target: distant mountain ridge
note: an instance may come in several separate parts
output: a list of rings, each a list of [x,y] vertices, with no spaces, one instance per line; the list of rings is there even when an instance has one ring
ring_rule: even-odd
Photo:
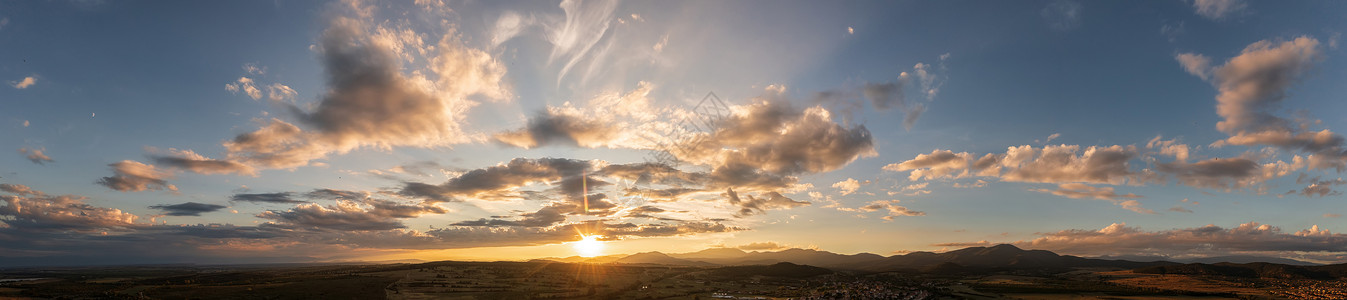
[[[1183,264],[1150,257],[1111,257],[1089,258],[1058,254],[1044,250],[1025,250],[1009,244],[1001,244],[988,247],[972,247],[940,253],[930,252],[915,252],[887,257],[870,253],[862,253],[849,255],[817,250],[793,248],[779,251],[745,251],[733,248],[712,248],[694,252],[669,254],[658,252],[646,252],[628,255],[613,255],[587,258],[575,256],[564,258],[545,258],[540,260],[563,262],[672,265],[687,266],[733,266],[770,265],[782,263],[821,267],[829,269],[875,272],[908,271],[935,273],[965,272],[984,270],[1051,269],[1085,267],[1107,267],[1131,269],[1162,266],[1174,266]],[[1304,266],[1312,263],[1287,259],[1244,256],[1230,256],[1188,260],[1182,262],[1212,262],[1221,258],[1240,263],[1266,263]]]

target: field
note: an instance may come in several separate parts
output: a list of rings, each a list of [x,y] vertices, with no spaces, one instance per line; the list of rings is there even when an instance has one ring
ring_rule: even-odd
[[[0,270],[0,299],[94,298],[105,299],[520,299],[712,299],[730,297],[742,299],[988,299],[1314,299],[1347,297],[1347,285],[1343,281],[1230,278],[1203,276],[1145,274],[1113,269],[1079,269],[1065,273],[997,272],[983,274],[939,275],[897,272],[875,273],[836,272],[806,266],[790,265],[786,269],[566,263],[536,262],[440,262],[417,264],[350,265],[185,266],[145,266]]]

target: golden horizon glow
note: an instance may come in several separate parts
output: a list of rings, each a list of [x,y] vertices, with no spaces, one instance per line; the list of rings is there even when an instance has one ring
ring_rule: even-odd
[[[605,246],[603,242],[598,240],[598,235],[582,235],[582,239],[579,241],[571,242],[572,246],[579,256],[584,257],[592,257],[599,256],[603,251]]]

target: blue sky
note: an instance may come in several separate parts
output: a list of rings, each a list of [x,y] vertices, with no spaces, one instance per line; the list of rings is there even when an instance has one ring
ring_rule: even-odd
[[[11,154],[0,158],[0,215],[1,263],[41,261],[118,262],[429,259],[512,259],[575,255],[568,245],[586,235],[601,236],[609,254],[758,245],[753,250],[810,247],[842,253],[928,251],[1002,242],[1078,255],[1264,255],[1328,262],[1346,261],[1340,203],[1347,151],[1337,130],[1345,127],[1342,78],[1347,78],[1338,45],[1347,4],[1332,1],[1284,3],[1226,0],[1145,2],[1059,1],[710,2],[326,2],[254,1],[215,3],[78,1],[0,2],[0,136]],[[705,119],[696,105],[712,91],[730,112],[712,126],[688,131],[679,121]]]

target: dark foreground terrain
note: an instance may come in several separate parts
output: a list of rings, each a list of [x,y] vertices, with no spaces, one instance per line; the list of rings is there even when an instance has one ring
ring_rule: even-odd
[[[534,299],[1347,299],[1347,273],[1339,266],[1295,266],[1265,263],[1182,264],[1166,262],[1135,262],[1081,258],[1000,246],[903,257],[901,261],[887,257],[891,268],[878,270],[872,264],[861,268],[831,266],[827,268],[781,261],[802,260],[790,257],[773,260],[754,259],[760,264],[728,265],[688,259],[671,260],[649,254],[639,256],[665,263],[639,262],[633,259],[610,262],[560,262],[542,259],[528,262],[439,262],[410,264],[340,265],[261,265],[205,266],[179,265],[0,269],[0,299]],[[840,265],[851,261],[830,259]]]

